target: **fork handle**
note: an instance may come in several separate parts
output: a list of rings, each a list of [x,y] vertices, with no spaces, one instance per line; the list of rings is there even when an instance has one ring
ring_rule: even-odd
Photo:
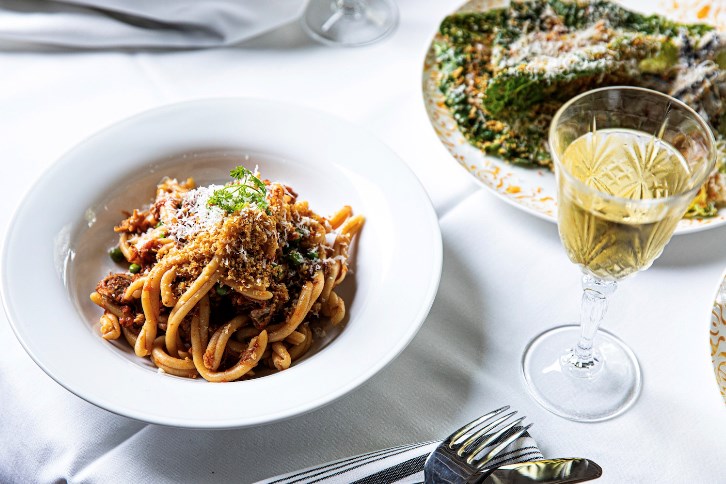
[[[461,484],[463,476],[471,475],[472,467],[465,464],[464,460],[454,455],[453,451],[446,447],[440,451],[434,452],[429,455],[424,468],[424,477],[426,483],[447,484]]]

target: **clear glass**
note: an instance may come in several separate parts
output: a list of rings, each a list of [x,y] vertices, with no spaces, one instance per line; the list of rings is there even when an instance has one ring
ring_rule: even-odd
[[[398,9],[393,0],[309,0],[302,18],[302,25],[310,36],[319,41],[331,45],[354,46],[366,45],[379,41],[391,34],[395,29],[398,23]]]
[[[598,330],[607,310],[608,300],[620,281],[650,266],[661,253],[693,198],[713,168],[715,160],[715,143],[710,126],[688,106],[664,94],[641,88],[615,86],[590,91],[572,99],[557,112],[550,127],[549,145],[554,163],[558,190],[558,226],[561,239],[570,259],[583,270],[580,324],[559,326],[540,334],[527,346],[522,361],[522,370],[529,391],[542,406],[559,416],[578,421],[602,421],[621,414],[635,402],[641,390],[642,377],[636,356],[628,346],[609,332]]]

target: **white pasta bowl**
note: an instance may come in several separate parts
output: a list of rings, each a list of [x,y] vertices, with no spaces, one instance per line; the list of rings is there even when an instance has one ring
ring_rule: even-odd
[[[442,260],[441,237],[436,216],[427,195],[413,173],[390,149],[358,127],[320,112],[269,101],[241,99],[213,99],[171,105],[137,115],[89,137],[52,165],[29,191],[10,223],[2,254],[2,299],[14,332],[29,355],[52,378],[75,395],[112,412],[156,424],[193,428],[230,428],[258,425],[294,416],[322,406],[356,388],[394,359],[409,343],[427,315],[438,287]],[[121,212],[150,203],[157,182],[165,175],[179,178],[194,177],[199,185],[227,182],[229,169],[239,164],[259,169],[263,177],[289,183],[316,212],[329,215],[346,203],[367,219],[351,253],[351,273],[340,288],[348,310],[344,323],[319,341],[310,353],[287,370],[256,379],[219,384],[176,377],[158,372],[148,359],[138,358],[127,344],[102,340],[97,326],[101,310],[88,299],[99,279],[118,269],[108,257],[108,249],[117,243],[113,228],[122,218]]]

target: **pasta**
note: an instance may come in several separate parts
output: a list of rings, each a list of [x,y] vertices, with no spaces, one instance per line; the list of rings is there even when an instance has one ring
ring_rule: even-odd
[[[228,382],[252,377],[261,370],[284,371],[311,348],[316,334],[313,325],[327,317],[332,325],[338,325],[345,317],[345,303],[336,290],[347,274],[350,243],[363,226],[364,218],[345,206],[328,218],[318,215],[288,186],[278,182],[264,181],[245,168],[238,167],[230,173],[236,179],[228,184],[196,188],[193,178],[182,181],[166,178],[158,185],[153,203],[145,210],[136,209],[114,229],[119,235],[119,245],[109,253],[116,262],[128,265],[128,271],[112,273],[100,281],[89,298],[104,310],[99,322],[101,336],[107,340],[125,340],[139,357],[148,357],[161,372],[188,378],[200,377],[213,382]]]

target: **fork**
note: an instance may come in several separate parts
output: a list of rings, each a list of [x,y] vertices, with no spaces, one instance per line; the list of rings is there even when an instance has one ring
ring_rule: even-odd
[[[518,425],[526,418],[521,417],[505,424],[508,419],[518,412],[513,411],[502,416],[498,416],[508,410],[510,406],[505,406],[486,414],[465,425],[454,432],[443,441],[428,458],[424,467],[425,483],[446,483],[450,484],[475,483],[487,475],[482,473],[488,463],[509,445],[514,442],[530,428],[532,424],[522,427]]]

